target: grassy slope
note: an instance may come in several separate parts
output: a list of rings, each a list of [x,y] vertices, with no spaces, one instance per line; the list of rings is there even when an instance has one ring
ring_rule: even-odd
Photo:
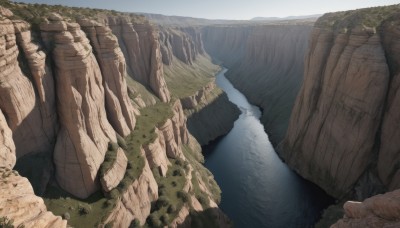
[[[210,82],[215,78],[215,74],[220,70],[219,66],[212,63],[208,57],[199,55],[192,66],[187,65],[180,61],[175,58],[170,66],[164,66],[164,70],[166,82],[169,89],[173,96],[180,98],[186,97],[192,95]]]

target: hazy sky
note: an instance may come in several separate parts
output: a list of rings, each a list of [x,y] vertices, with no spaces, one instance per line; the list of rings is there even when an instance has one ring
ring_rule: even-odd
[[[20,2],[33,3],[60,4],[72,6],[79,6],[101,8],[112,9],[127,12],[138,12],[155,13],[169,15],[187,16],[214,19],[249,19],[260,16],[265,17],[276,17],[292,16],[316,14],[375,6],[399,4],[400,0],[332,0],[330,1],[316,0],[240,0],[16,0]]]

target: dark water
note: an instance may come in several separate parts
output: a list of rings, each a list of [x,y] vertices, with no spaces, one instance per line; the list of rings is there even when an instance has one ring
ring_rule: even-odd
[[[235,227],[253,228],[270,227],[274,228],[299,227],[311,227],[319,217],[322,209],[332,202],[332,199],[325,195],[325,193],[312,184],[306,181],[290,170],[286,164],[281,161],[275,152],[262,125],[259,120],[261,113],[258,107],[251,105],[247,100],[244,95],[234,88],[224,75],[226,69],[217,76],[217,85],[227,93],[229,100],[240,108],[242,113],[239,118],[234,124],[234,128],[224,137],[204,149],[207,155],[205,165],[214,175],[223,193],[220,207],[234,222]]]

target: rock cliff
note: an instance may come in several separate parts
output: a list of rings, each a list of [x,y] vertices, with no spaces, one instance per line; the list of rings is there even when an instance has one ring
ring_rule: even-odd
[[[399,73],[398,69],[399,57],[395,47],[398,47],[399,30],[395,25],[399,23],[397,12],[398,6],[365,9],[356,11],[327,14],[318,20],[312,33],[305,65],[305,78],[292,113],[288,130],[283,145],[282,155],[288,164],[304,177],[319,185],[331,195],[339,198],[355,194],[357,198],[363,199],[386,189],[391,191],[400,187],[399,166],[399,144],[393,141],[397,133],[398,123],[397,119],[399,106],[397,95]]]
[[[194,211],[213,208],[221,215],[216,203],[220,197],[220,191],[211,174],[203,167],[200,146],[187,129],[187,120],[180,100],[176,97],[172,100],[164,75],[158,29],[138,15],[101,10],[10,3],[2,0],[9,9],[0,8],[0,88],[0,161],[2,181],[1,185],[7,194],[2,194],[0,204],[6,205],[7,210],[0,210],[0,216],[12,219],[16,225],[47,227],[63,227],[67,225],[88,227],[99,226],[127,227],[136,224],[158,224],[161,220],[166,225],[178,226],[193,215]],[[189,42],[191,46],[188,50],[198,55],[204,52],[201,45]],[[23,168],[31,184],[12,170],[17,160],[17,169]],[[187,39],[201,41],[199,32],[187,30]],[[183,217],[178,215],[184,204],[189,213]],[[202,182],[203,189],[197,189],[192,183]],[[32,185],[37,194],[42,194],[43,200],[33,194]],[[66,220],[47,211],[46,207],[57,215],[62,215]],[[207,199],[201,206],[198,198]],[[36,192],[35,186],[39,183],[41,190]],[[192,199],[193,205],[187,202],[188,197]],[[166,214],[170,219],[161,219]],[[11,10],[17,13],[13,17]],[[192,59],[194,66],[197,59]]]
[[[377,195],[367,199],[363,202],[359,202],[347,201],[344,205],[345,216],[333,225],[332,224],[331,228],[364,227],[369,227],[373,228],[384,227],[396,227],[400,226],[400,190],[395,190],[395,191],[386,193],[382,195]]]
[[[204,28],[202,32],[204,45],[207,52],[215,59],[220,62],[229,69],[227,76],[236,88],[246,95],[250,102],[261,107],[263,110],[261,121],[269,135],[271,142],[275,145],[281,141],[285,135],[291,111],[303,77],[304,56],[307,49],[307,43],[312,26],[308,24],[298,24],[292,25],[231,25],[209,26]]]

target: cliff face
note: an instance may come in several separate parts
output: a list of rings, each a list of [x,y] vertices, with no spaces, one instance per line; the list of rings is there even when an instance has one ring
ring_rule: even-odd
[[[15,17],[28,18],[33,26],[23,20],[10,20],[12,12],[0,7],[0,89],[0,161],[1,185],[5,193],[0,198],[1,209],[0,216],[13,219],[16,225],[48,227],[65,227],[67,222],[47,211],[46,207],[57,215],[63,215],[70,225],[93,226],[111,225],[115,227],[127,227],[133,224],[155,224],[162,221],[167,225],[179,226],[190,218],[195,211],[212,208],[220,213],[215,202],[219,202],[220,192],[213,178],[202,165],[203,160],[197,143],[187,130],[186,119],[180,100],[175,97],[172,102],[164,75],[158,30],[140,17],[131,14],[117,13],[102,10],[72,9],[64,7],[4,3],[19,13]],[[32,184],[12,171],[17,159],[17,170],[24,170]],[[197,55],[203,52],[197,43],[191,43],[189,50]],[[200,40],[199,33],[188,30],[188,38]],[[170,206],[174,208],[166,222],[161,218]],[[40,12],[46,17],[39,20],[31,12]],[[198,189],[193,183],[203,182],[203,189]],[[43,200],[33,194],[33,189],[43,196]],[[179,214],[185,207],[189,214]],[[201,205],[198,198],[207,199]],[[68,16],[50,12],[57,11]]]
[[[246,25],[224,26],[213,26],[205,27],[202,32],[205,49],[215,59],[222,62],[229,69],[227,76],[236,88],[246,95],[250,102],[263,108],[263,113],[261,120],[269,134],[270,139],[273,144],[277,144],[282,140],[287,129],[288,121],[294,101],[301,84],[303,73],[304,57],[307,47],[307,43],[312,25]]]
[[[233,122],[237,119],[240,113],[237,107],[230,102],[225,93],[218,88],[215,83],[215,76],[221,68],[214,64],[204,49],[202,30],[194,27],[160,27],[161,46],[163,55],[163,62],[165,66],[166,81],[173,95],[179,98],[182,104],[185,114],[188,118],[188,128],[191,134],[198,140],[201,145],[207,144],[211,141],[222,135],[227,133],[233,126]]]
[[[382,195],[377,195],[367,199],[363,202],[359,202],[347,201],[344,205],[345,216],[333,225],[330,227],[335,228],[362,227],[371,227],[375,228],[382,227],[396,227],[400,226],[399,217],[400,219],[400,190],[395,190],[395,191],[386,193]]]
[[[339,198],[351,193],[351,189],[356,189],[356,193],[359,198],[365,198],[379,191],[382,185],[390,191],[399,188],[399,167],[395,165],[399,162],[399,146],[393,140],[396,135],[398,124],[397,118],[398,114],[396,110],[399,105],[396,100],[399,58],[394,47],[398,46],[399,33],[394,24],[398,24],[398,18],[390,8],[385,20],[374,18],[382,13],[373,8],[371,13],[364,10],[347,12],[346,16],[333,14],[327,14],[318,20],[312,34],[310,42],[310,48],[306,58],[305,69],[305,77],[302,88],[297,98],[286,137],[283,143],[283,156],[287,163],[303,176],[317,184],[330,194]],[[366,25],[363,15],[370,15],[379,22],[373,27]],[[332,21],[336,21],[334,26],[330,26]]]

